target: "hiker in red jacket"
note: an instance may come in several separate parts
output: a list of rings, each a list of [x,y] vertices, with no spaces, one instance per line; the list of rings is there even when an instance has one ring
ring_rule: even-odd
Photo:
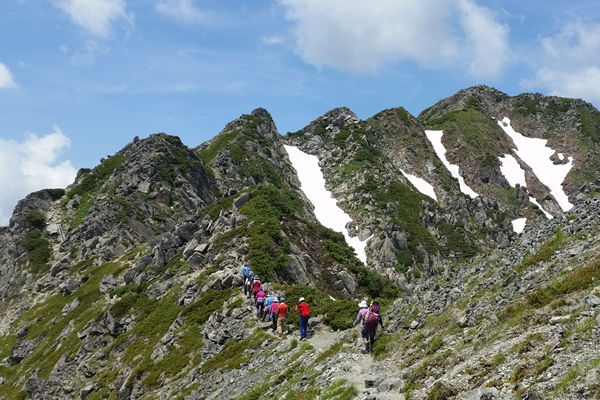
[[[301,297],[298,304],[295,309],[300,311],[300,340],[306,340],[307,332],[308,321],[310,316],[310,307],[305,301],[304,297]]]
[[[259,279],[259,277],[255,275],[254,278],[255,279],[251,282],[252,288],[252,290],[253,298],[256,305],[256,296],[257,294],[260,290],[262,283]]]

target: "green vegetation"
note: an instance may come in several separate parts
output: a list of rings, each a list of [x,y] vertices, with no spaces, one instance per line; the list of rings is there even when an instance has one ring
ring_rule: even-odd
[[[535,334],[530,334],[522,341],[518,343],[513,346],[512,351],[518,354],[523,354],[529,351],[533,348],[535,344],[542,341],[543,336],[540,332]]]
[[[372,355],[374,359],[379,360],[385,358],[389,353],[392,348],[394,348],[400,338],[400,334],[391,335],[383,335],[378,338],[377,339],[373,350]]]
[[[269,185],[261,187],[254,192],[250,201],[240,209],[241,213],[247,215],[248,219],[245,224],[249,238],[249,245],[250,249],[248,257],[254,271],[264,280],[271,279],[275,271],[279,270],[288,263],[288,255],[290,251],[290,242],[281,232],[281,221],[292,218],[300,206],[300,200],[289,190],[278,189],[273,186]],[[251,220],[252,226],[248,226]]]
[[[119,210],[117,213],[116,218],[117,222],[125,224],[128,223],[129,219],[132,215],[133,208],[130,202],[125,198],[121,196],[117,196],[113,198],[113,202],[119,206]]]
[[[356,276],[358,285],[365,289],[368,295],[373,298],[386,299],[396,299],[399,295],[399,291],[395,285],[385,278],[364,266],[356,257],[352,248],[347,245],[342,234],[321,226],[315,228],[319,231],[319,236],[323,239],[323,243],[329,257],[333,260],[343,264]]]
[[[366,168],[378,166],[382,156],[381,152],[370,142],[370,136],[366,129],[367,125],[366,122],[345,127],[334,137],[334,143],[340,147],[344,148],[348,137],[352,138],[351,142],[353,145],[358,147],[351,161],[341,167],[341,171],[347,175],[352,174],[354,171]]]
[[[339,147],[345,147],[345,143],[348,138],[350,137],[351,133],[350,129],[347,127],[345,127],[341,130],[335,135],[333,140],[335,144]]]
[[[527,253],[515,268],[517,271],[521,272],[533,265],[549,260],[558,249],[565,244],[566,240],[565,236],[561,230],[557,228],[554,235],[542,244],[535,254]]]
[[[431,341],[428,346],[427,353],[428,354],[433,354],[439,350],[443,345],[444,343],[442,337],[438,335],[436,335]]]
[[[311,315],[315,316],[320,314],[324,316],[323,322],[328,325],[334,330],[350,328],[356,316],[357,310],[356,303],[351,300],[342,298],[335,301],[331,300],[327,295],[318,289],[310,286],[299,284],[289,286],[275,285],[276,290],[282,290],[286,299],[288,299],[288,303],[290,310],[288,317],[288,321],[292,321],[294,325],[299,318],[299,312],[294,310],[295,303],[299,297],[305,297],[311,308]]]
[[[221,149],[230,143],[241,131],[241,127],[237,126],[231,128],[215,137],[214,142],[208,147],[200,151],[200,156],[204,162],[208,164],[214,159]]]
[[[256,330],[248,337],[241,341],[237,341],[234,339],[229,339],[222,350],[217,354],[205,362],[202,366],[202,370],[205,372],[213,371],[222,368],[227,370],[231,370],[239,367],[243,364],[251,359],[251,355],[245,353],[245,350],[255,348],[267,340],[275,340],[275,338],[262,330]]]
[[[347,383],[349,382],[345,379],[341,379],[336,381],[328,388],[324,392],[321,397],[322,400],[349,400],[354,398],[358,394],[358,390],[352,385]]]
[[[36,210],[28,210],[25,219],[28,229],[23,240],[18,243],[26,250],[30,270],[35,274],[48,272],[49,268],[49,262],[52,256],[52,252],[50,243],[44,230],[46,223],[45,215]]]
[[[281,177],[274,165],[270,161],[274,151],[272,141],[263,133],[259,132],[259,126],[264,123],[259,117],[251,115],[244,115],[232,126],[228,126],[227,131],[217,136],[212,144],[204,150],[200,151],[201,158],[207,163],[212,162],[219,152],[227,150],[237,165],[237,171],[242,178],[249,178],[256,183],[260,183],[267,182],[277,187],[281,188],[283,184]],[[260,155],[264,153],[266,158]]]
[[[37,210],[29,210],[26,215],[25,219],[27,223],[31,228],[35,228],[39,230],[43,230],[45,228],[46,224],[46,220],[45,215],[40,212]]]
[[[26,234],[25,238],[19,244],[24,248],[27,253],[27,259],[29,262],[29,269],[35,274],[47,272],[50,268],[49,263],[52,253],[50,243],[43,233],[37,228],[31,228]]]
[[[233,205],[234,199],[238,197],[241,193],[236,193],[235,195],[229,196],[224,197],[218,200],[206,207],[202,211],[202,216],[207,215],[213,220],[217,219],[221,211],[225,209],[230,209]]]
[[[527,95],[521,95],[516,98],[513,104],[513,109],[515,113],[525,116],[535,114],[539,112],[539,105],[537,101],[533,98]]]
[[[567,388],[575,381],[575,379],[579,377],[581,373],[581,369],[580,365],[575,365],[569,369],[565,375],[558,384],[555,389],[555,393],[562,393],[566,392]]]
[[[167,377],[174,376],[185,373],[191,366],[199,363],[200,359],[199,351],[202,346],[202,332],[200,328],[214,311],[221,309],[225,301],[230,298],[233,290],[214,290],[203,292],[198,300],[188,307],[179,306],[176,301],[180,294],[179,288],[174,287],[159,301],[151,300],[144,293],[128,292],[112,306],[111,313],[118,318],[131,314],[136,315],[138,322],[131,330],[121,335],[112,343],[107,355],[114,349],[120,349],[127,343],[131,343],[124,348],[123,362],[135,368],[128,382],[131,386],[135,378],[143,379],[144,384],[150,386],[157,386],[162,376]],[[181,334],[176,346],[169,346],[169,353],[162,359],[153,362],[151,355],[154,348],[178,316],[182,317],[184,322],[182,327],[175,332]],[[106,376],[103,383],[108,384],[114,380],[115,376]]]
[[[504,134],[495,121],[488,117],[476,108],[470,107],[468,106],[461,110],[447,112],[441,116],[427,121],[427,125],[428,129],[441,129],[448,138],[463,143],[469,153],[480,154],[488,154],[492,155],[496,154],[495,147],[495,141],[505,142]],[[479,166],[483,168],[488,164],[498,165],[499,162],[495,156],[493,161],[488,156],[474,161],[478,161]]]
[[[581,126],[582,131],[586,137],[588,137],[591,141],[596,143],[600,142],[600,113],[596,110],[591,110],[584,108],[579,108],[578,111],[579,115],[579,119]]]
[[[382,187],[375,182],[372,178],[368,178],[361,190],[371,193],[376,202],[376,206],[386,210],[386,212],[393,218],[393,222],[399,225],[407,232],[408,236],[407,240],[409,249],[413,257],[417,257],[417,261],[422,262],[423,258],[419,247],[422,246],[429,253],[435,253],[438,248],[437,242],[420,222],[419,219],[421,208],[420,204],[422,200],[428,201],[432,201],[427,197],[403,184],[397,181],[393,182],[388,187]],[[398,263],[407,267],[405,263],[409,262],[409,258],[404,256]],[[387,206],[388,202],[396,206],[391,211]]]
[[[548,355],[544,358],[537,364],[536,369],[536,375],[539,375],[546,371],[548,368],[554,364],[554,360],[551,355]]]
[[[539,307],[550,303],[558,297],[585,289],[595,284],[600,278],[600,258],[596,260],[584,267],[578,269],[559,279],[545,287],[537,290],[527,296],[527,301],[530,306]]]
[[[187,149],[187,148],[181,141],[179,137],[165,134],[159,134],[160,137],[164,139],[166,143],[157,149],[162,153],[162,156],[155,156],[160,161],[157,172],[165,181],[171,184],[175,181],[177,174],[186,174],[192,165],[203,163],[199,160],[195,159],[195,153]]]
[[[89,322],[102,318],[103,310],[98,301],[103,296],[98,289],[101,278],[108,274],[118,274],[124,267],[119,263],[110,263],[97,267],[92,267],[87,270],[85,276],[85,283],[74,293],[68,296],[57,294],[46,299],[43,303],[35,304],[18,318],[13,326],[27,326],[28,330],[24,340],[36,340],[36,345],[32,353],[19,364],[0,366],[0,375],[6,379],[5,384],[0,386],[0,396],[5,395],[10,398],[16,398],[22,384],[22,377],[27,376],[37,368],[40,378],[47,378],[56,363],[64,354],[70,360],[76,355],[81,345],[81,340],[77,335]],[[62,308],[75,299],[79,299],[80,303],[68,316],[62,317]],[[71,321],[74,327],[73,332],[61,338],[61,334]],[[5,340],[13,341],[14,336],[8,336]],[[3,350],[11,347],[2,346]]]
[[[124,155],[120,154],[116,154],[103,162],[84,176],[80,183],[66,192],[66,196],[63,200],[64,205],[76,195],[80,196],[79,206],[71,222],[73,228],[79,226],[93,204],[93,200],[101,191],[103,186],[115,170],[119,169],[126,159]]]
[[[444,400],[453,398],[457,394],[455,389],[448,385],[441,382],[436,382],[430,390],[427,395],[426,400]]]

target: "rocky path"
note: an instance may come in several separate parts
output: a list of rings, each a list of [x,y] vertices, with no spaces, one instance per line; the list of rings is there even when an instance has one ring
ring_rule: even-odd
[[[382,363],[375,363],[371,355],[363,352],[363,345],[360,339],[353,339],[353,329],[341,331],[332,331],[317,328],[309,337],[308,341],[315,349],[319,353],[326,351],[332,346],[342,340],[350,340],[352,343],[344,347],[343,353],[345,356],[339,359],[335,367],[335,371],[330,378],[332,381],[344,379],[358,390],[356,399],[398,399],[401,394],[396,391],[391,392],[391,390],[396,388],[398,384],[392,383],[393,379],[391,376],[382,380],[381,377],[387,375],[381,371]]]

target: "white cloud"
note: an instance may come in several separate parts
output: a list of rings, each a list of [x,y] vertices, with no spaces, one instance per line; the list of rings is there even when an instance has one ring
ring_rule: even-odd
[[[413,61],[430,68],[455,68],[466,65],[469,72],[479,77],[494,76],[499,73],[508,59],[508,28],[495,21],[494,16],[489,9],[477,5],[471,0],[452,1],[426,0],[415,2],[411,1],[381,0],[374,2],[366,2],[359,0],[280,0],[286,11],[286,17],[295,23],[296,51],[305,62],[320,67],[330,67],[358,72],[373,72],[387,64],[403,60]]]
[[[7,66],[6,65],[2,63],[0,63],[0,89],[7,88],[15,88],[16,86],[11,73]]]
[[[262,36],[261,39],[264,45],[279,45],[284,43],[286,39],[282,36],[276,35],[272,35],[270,36]]]
[[[587,24],[577,21],[566,24],[560,32],[553,36],[542,38],[541,43],[541,55],[536,65],[537,71],[534,79],[521,81],[521,85],[527,89],[538,87],[547,90],[554,95],[570,97],[579,97],[600,105],[600,24]]]
[[[205,23],[209,17],[208,13],[201,10],[194,5],[191,0],[158,0],[155,7],[158,12],[166,16],[174,19],[185,24]]]
[[[69,161],[56,162],[61,150],[70,145],[70,139],[62,133],[58,127],[52,133],[39,137],[33,134],[28,134],[23,142],[11,140],[0,139],[0,188],[0,225],[7,225],[8,221],[17,202],[31,192],[47,188],[64,187],[73,182],[76,175],[76,171]]]
[[[124,0],[52,0],[55,6],[67,13],[73,23],[81,27],[94,37],[101,38],[107,38],[111,35],[113,24],[120,20],[130,27],[134,22],[133,14],[126,12],[126,4]]]
[[[494,20],[494,16],[489,9],[477,5],[469,0],[462,0],[457,3],[460,11],[460,23],[464,30],[467,44],[465,48],[468,58],[467,62],[469,72],[475,77],[497,76],[508,62],[511,55],[511,51],[508,44],[508,27],[498,23]]]

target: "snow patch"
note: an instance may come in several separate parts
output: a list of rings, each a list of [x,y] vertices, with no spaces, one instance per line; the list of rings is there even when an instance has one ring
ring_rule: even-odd
[[[527,187],[525,179],[525,172],[520,166],[518,162],[512,155],[507,154],[503,157],[499,157],[501,164],[500,168],[502,173],[505,177],[511,186],[516,187],[516,183],[523,187]],[[549,219],[553,219],[553,216],[544,210],[534,197],[530,196],[529,200],[544,212],[545,216]]]
[[[442,142],[443,130],[425,130],[426,136],[431,143],[437,155],[446,167],[451,173],[454,178],[458,179],[461,192],[466,194],[473,198],[478,197],[478,194],[474,191],[467,185],[462,177],[459,173],[459,167],[456,165],[448,163],[450,162],[445,158],[446,150]]]
[[[523,232],[526,224],[527,218],[519,218],[512,221],[513,231],[518,234],[519,234]]]
[[[544,213],[548,220],[549,219],[553,219],[553,216],[544,209],[537,201],[533,196],[532,196],[529,197],[530,202],[534,204]]]
[[[499,157],[501,164],[500,168],[502,173],[505,177],[511,186],[516,187],[517,183],[518,184],[523,187],[526,187],[525,175],[525,171],[521,167],[516,159],[510,154],[507,154],[503,157]]]
[[[351,217],[340,208],[338,206],[330,191],[326,190],[325,181],[321,168],[319,166],[317,157],[303,152],[295,146],[291,146],[283,145],[293,166],[296,170],[301,184],[301,189],[314,206],[314,213],[319,222],[323,225],[333,230],[343,234],[347,242],[355,251],[359,259],[366,264],[366,254],[365,249],[367,240],[362,241],[357,237],[351,237],[346,228],[346,224],[352,221]]]
[[[526,137],[515,131],[512,127],[509,118],[504,117],[502,121],[498,121],[498,124],[513,141],[516,147],[516,152],[520,159],[526,163],[541,182],[549,188],[552,195],[564,211],[567,211],[573,207],[564,191],[562,187],[562,183],[573,165],[573,158],[568,156],[568,162],[564,164],[555,165],[550,158],[556,151],[547,146],[547,140],[543,139]]]
[[[437,201],[438,201],[433,187],[432,185],[422,178],[416,176],[408,173],[401,169],[400,170],[402,173],[412,184],[419,191],[423,194]]]

